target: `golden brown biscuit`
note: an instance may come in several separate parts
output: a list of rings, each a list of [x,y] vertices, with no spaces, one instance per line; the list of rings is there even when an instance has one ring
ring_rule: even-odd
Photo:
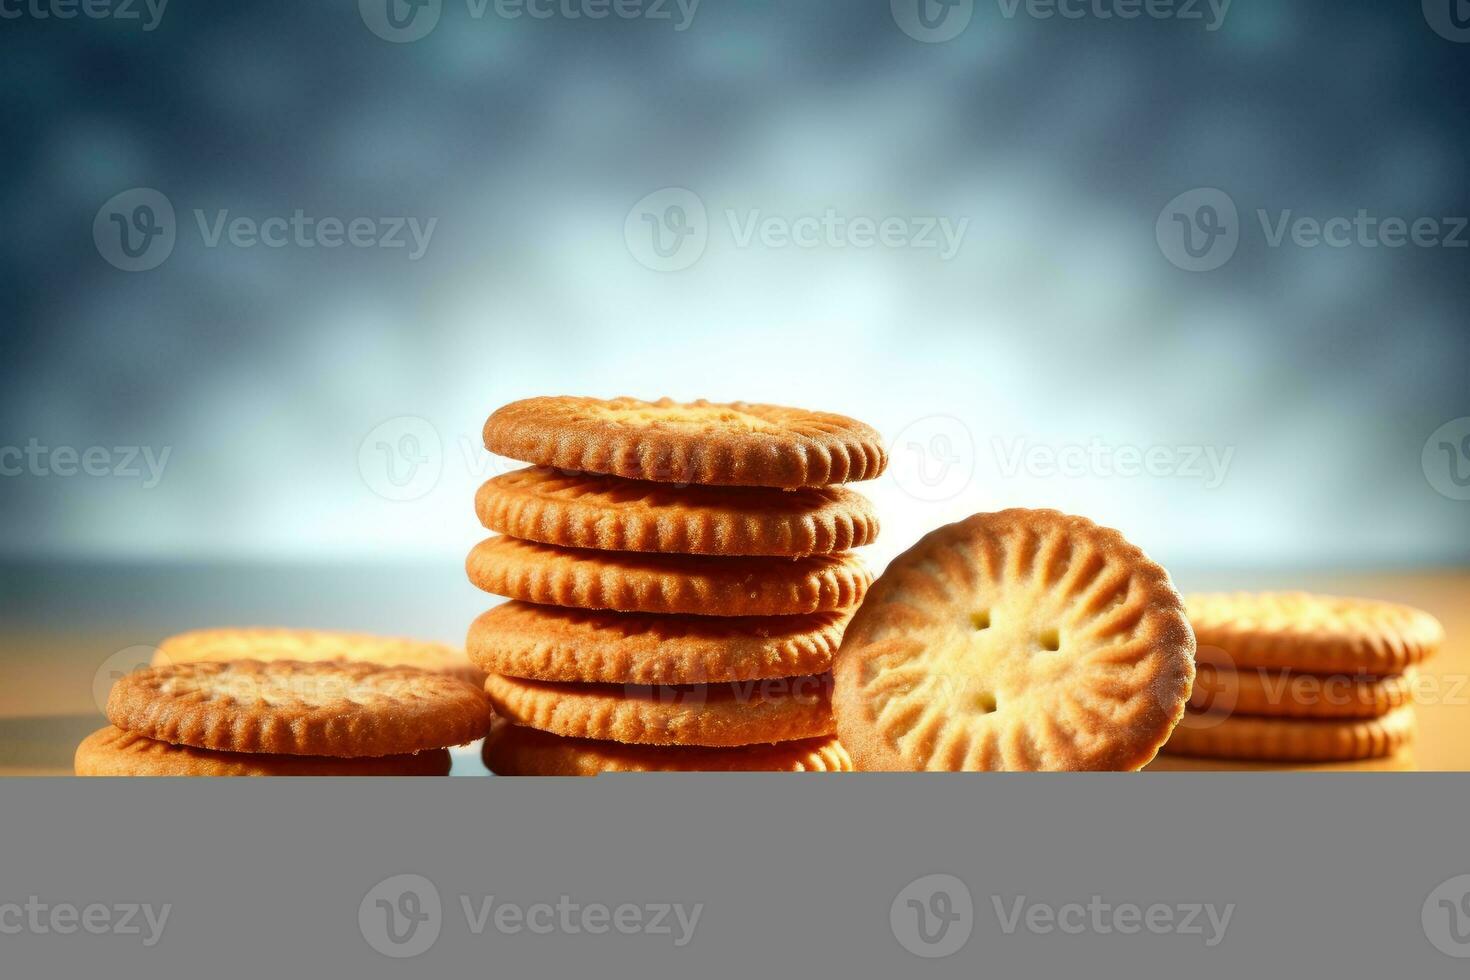
[[[153,665],[195,662],[218,662],[249,659],[262,661],[285,660],[312,662],[346,660],[394,666],[405,666],[457,676],[477,686],[483,683],[484,673],[469,662],[463,651],[444,644],[366,634],[310,629],[276,628],[215,628],[191,631],[164,639],[153,657]]]
[[[1382,717],[1371,719],[1315,719],[1258,717],[1242,715],[1218,716],[1188,712],[1162,750],[1170,755],[1286,761],[1344,761],[1391,756],[1411,740],[1415,729],[1413,706],[1403,706]]]
[[[110,726],[89,735],[78,747],[73,765],[76,776],[136,777],[159,777],[176,776],[231,777],[448,776],[451,758],[446,749],[429,749],[418,753],[370,758],[346,758],[209,751],[155,740]]]
[[[548,681],[650,684],[691,684],[796,676],[828,672],[848,616],[845,612],[789,616],[734,618],[593,611],[509,601],[483,613],[470,628],[467,645],[471,659],[487,672]]]
[[[1198,639],[1199,662],[1234,668],[1257,667],[1326,673],[1355,673],[1375,676],[1397,674],[1433,654],[1443,642],[1443,629],[1434,617],[1413,607],[1387,602],[1294,592],[1286,593],[1193,594],[1186,599],[1189,616]]]
[[[372,757],[403,754],[467,743],[485,735],[492,715],[482,692],[460,679],[408,668],[349,662],[246,661],[174,664],[148,668],[122,676],[115,684],[107,701],[107,717],[120,729],[163,741],[219,751],[346,757]]]
[[[830,735],[833,731],[829,676],[815,676],[705,685],[634,686],[630,685],[556,684],[491,674],[485,685],[499,716],[510,722],[569,737],[598,739],[637,744],[723,747],[796,740]]]
[[[598,551],[562,548],[497,535],[480,543],[470,552],[465,566],[471,583],[486,591],[529,602],[589,609],[724,616],[760,616],[805,614],[850,608],[859,602],[872,578],[859,559],[849,554],[795,558],[714,557]]]
[[[840,486],[782,490],[754,487],[674,486],[607,476],[565,474],[543,467],[531,467],[495,477],[481,486],[476,499],[477,514],[485,528],[517,538],[560,546],[607,550],[711,555],[794,556],[834,553],[869,544],[877,537],[878,523],[871,503],[860,494]]]
[[[1012,510],[978,515],[932,532],[889,566],[849,625],[835,663],[834,709],[839,737],[859,769],[989,770],[1138,769],[1152,758],[1183,712],[1194,675],[1194,642],[1179,598],[1165,570],[1112,529],[1054,511]]]
[[[851,760],[834,736],[733,748],[630,745],[616,742],[564,737],[525,727],[498,723],[484,744],[482,755],[485,766],[500,776],[594,776],[600,773],[670,771],[738,771],[839,772],[852,770]]]
[[[1347,718],[1378,718],[1412,701],[1412,673],[1375,678],[1352,675],[1320,675],[1289,671],[1274,671],[1263,668],[1243,668],[1237,671],[1202,663],[1197,665],[1197,674],[1190,700],[1191,710],[1278,717]]]
[[[651,402],[628,398],[536,397],[508,404],[492,414],[484,427],[484,446],[493,453],[557,469],[668,483],[792,488],[830,485],[875,478],[885,470],[887,459],[880,434],[865,424],[841,415],[755,403],[678,403],[668,399]]]

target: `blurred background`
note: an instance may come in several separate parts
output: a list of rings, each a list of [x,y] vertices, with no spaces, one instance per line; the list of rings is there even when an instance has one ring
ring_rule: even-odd
[[[45,0],[0,3],[4,346],[0,367],[0,551],[13,678],[35,667],[42,632],[96,629],[87,657],[209,622],[274,622],[414,632],[454,640],[487,600],[464,583],[460,560],[478,536],[472,491],[506,465],[478,448],[482,420],[500,403],[540,393],[760,400],[851,413],[889,438],[894,466],[869,488],[886,523],[877,566],[931,527],[982,509],[1052,505],[1116,525],[1166,563],[1183,583],[1464,566],[1470,559],[1469,171],[1470,27],[1460,3],[951,0],[352,0],[70,7]]]

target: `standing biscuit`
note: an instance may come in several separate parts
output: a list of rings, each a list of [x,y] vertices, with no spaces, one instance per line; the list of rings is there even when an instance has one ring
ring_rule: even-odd
[[[972,517],[932,532],[888,566],[849,625],[834,666],[837,733],[859,769],[992,770],[1137,769],[1152,759],[1182,714],[1194,676],[1194,641],[1179,597],[1165,571],[1116,531],[1056,511],[1016,509]]]
[[[1224,667],[1286,669],[1322,673],[1397,674],[1433,654],[1443,642],[1443,629],[1434,617],[1413,607],[1382,601],[1291,592],[1281,593],[1194,594],[1186,598],[1189,616],[1198,640],[1200,662]]]
[[[756,403],[678,403],[668,399],[651,402],[628,398],[536,397],[506,405],[492,414],[484,427],[484,444],[491,452],[543,466],[668,483],[792,488],[830,485],[877,478],[888,462],[879,433],[861,422],[835,414]]]
[[[608,550],[712,555],[793,556],[836,553],[871,543],[877,536],[878,524],[872,505],[862,495],[840,486],[784,490],[744,487],[671,486],[657,483],[586,474],[566,474],[542,467],[531,467],[492,478],[477,492],[476,509],[482,524],[489,529],[516,538],[560,546]]]
[[[849,554],[795,558],[715,557],[596,551],[555,547],[501,536],[483,541],[470,552],[465,566],[471,583],[486,591],[529,602],[589,609],[724,616],[794,615],[843,610],[858,604],[872,578],[859,559]]]
[[[161,741],[220,751],[344,757],[373,757],[403,754],[467,743],[484,736],[492,716],[484,694],[463,680],[408,668],[344,662],[244,661],[221,663],[174,664],[147,668],[122,676],[113,687],[105,710],[110,721],[121,729]]]

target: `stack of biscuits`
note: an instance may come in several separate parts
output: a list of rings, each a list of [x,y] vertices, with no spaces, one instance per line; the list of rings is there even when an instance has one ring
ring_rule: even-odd
[[[1441,624],[1426,612],[1396,603],[1300,593],[1199,594],[1186,598],[1189,617],[1198,640],[1197,675],[1188,711],[1163,750],[1170,755],[1269,762],[1340,762],[1391,757],[1411,746],[1415,730],[1413,699],[1415,665],[1432,655],[1444,641]]]
[[[499,718],[483,749],[487,767],[503,775],[590,775],[611,771],[702,770],[846,770],[852,763],[834,736],[829,671],[846,623],[870,584],[870,575],[850,550],[873,542],[878,526],[869,501],[841,484],[878,477],[887,463],[880,437],[869,426],[839,415],[759,404],[544,397],[515,402],[494,412],[484,427],[485,445],[492,453],[533,464],[491,479],[477,492],[477,516],[496,535],[474,547],[466,562],[468,577],[478,588],[511,599],[481,615],[470,628],[466,652],[489,675],[485,685]]]
[[[452,762],[446,747],[471,743],[488,732],[492,716],[485,694],[464,675],[470,669],[459,652],[440,645],[319,631],[269,630],[208,630],[172,638],[161,645],[152,666],[124,675],[112,686],[105,709],[110,725],[85,738],[76,751],[74,769],[80,776],[340,776],[447,775]]]

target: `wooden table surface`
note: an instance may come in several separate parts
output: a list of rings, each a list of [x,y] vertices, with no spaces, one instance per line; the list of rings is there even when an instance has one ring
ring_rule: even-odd
[[[104,723],[93,690],[105,692],[109,675],[130,659],[123,651],[142,642],[154,642],[167,633],[203,624],[183,615],[147,626],[84,622],[64,626],[34,618],[30,623],[0,627],[0,775],[70,775],[73,749],[84,736]],[[1417,605],[1437,616],[1446,627],[1447,645],[1422,671],[1430,681],[1419,684],[1432,698],[1416,707],[1420,732],[1412,747],[1395,758],[1349,765],[1279,766],[1205,762],[1160,756],[1149,770],[1213,769],[1470,770],[1470,572],[1458,570],[1368,575],[1332,574],[1252,576],[1249,587],[1306,589],[1395,600]],[[1176,575],[1182,590],[1247,587],[1240,575]],[[455,774],[483,774],[475,753],[457,752]],[[233,615],[215,622],[272,622],[257,605],[247,616]],[[274,621],[304,626],[299,609]],[[347,627],[340,617],[321,619],[323,626]],[[452,622],[468,622],[471,617],[455,611]],[[460,595],[459,605],[483,602]],[[407,626],[401,632],[426,635]]]

